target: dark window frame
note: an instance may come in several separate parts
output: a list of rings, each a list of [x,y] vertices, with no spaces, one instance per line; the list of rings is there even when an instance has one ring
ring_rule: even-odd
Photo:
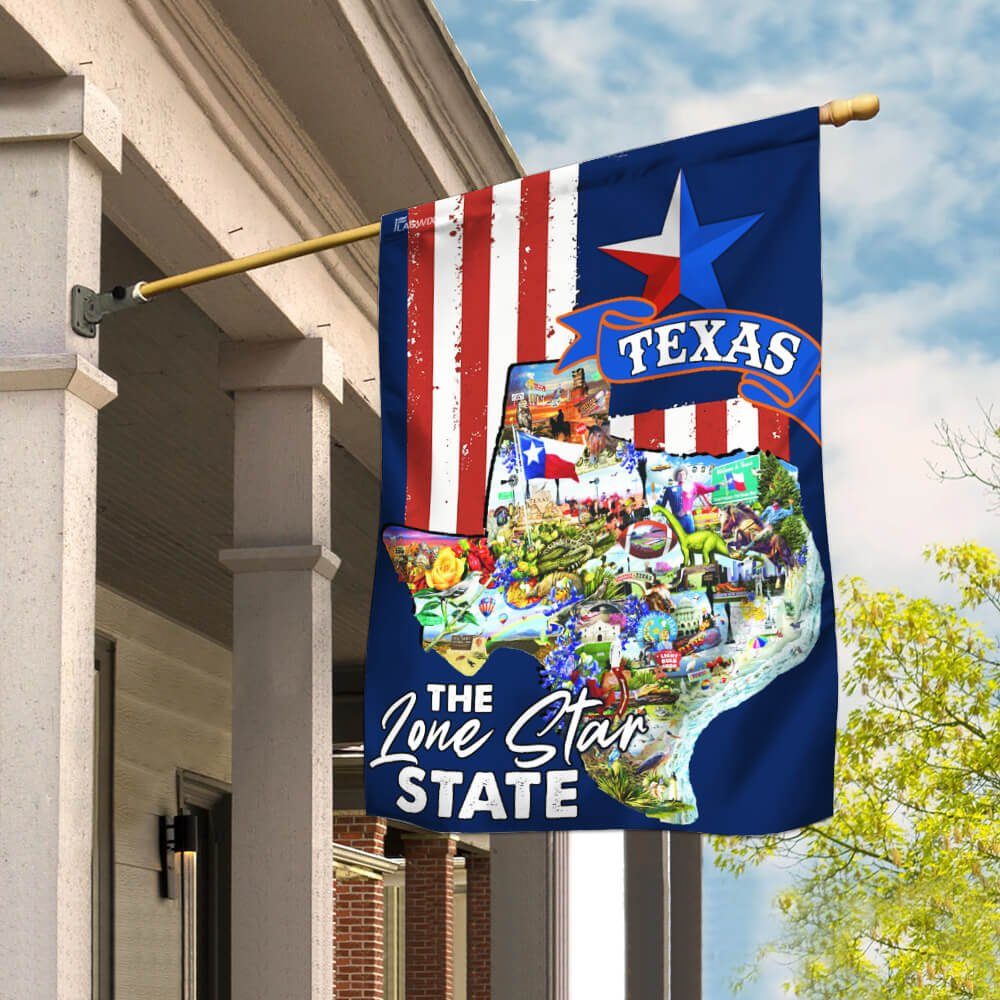
[[[114,823],[115,642],[110,638],[97,633],[95,637],[93,791],[92,864],[91,876],[92,938],[91,1000],[114,1000]]]

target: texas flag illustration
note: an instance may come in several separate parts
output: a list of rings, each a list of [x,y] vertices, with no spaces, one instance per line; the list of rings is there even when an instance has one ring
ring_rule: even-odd
[[[743,473],[736,473],[726,472],[726,485],[728,490],[733,491],[746,492],[746,485]]]
[[[524,464],[524,474],[526,479],[569,479],[579,482],[574,463],[553,453],[554,441],[547,442],[520,431],[519,436],[519,444]]]

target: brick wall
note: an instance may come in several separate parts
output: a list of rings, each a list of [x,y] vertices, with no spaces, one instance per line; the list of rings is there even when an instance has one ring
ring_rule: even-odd
[[[455,841],[448,837],[414,835],[404,836],[404,855],[406,860],[405,925],[406,992],[408,1000],[453,1000],[454,880]]]
[[[471,855],[466,856],[467,955],[467,1000],[491,1000],[491,917],[490,860],[489,855]]]
[[[335,997],[339,1000],[382,1000],[384,993],[384,951],[383,928],[384,904],[383,883],[381,879],[343,874],[335,879],[335,965],[334,969]],[[384,855],[385,820],[356,814],[334,816],[334,841],[377,855]]]

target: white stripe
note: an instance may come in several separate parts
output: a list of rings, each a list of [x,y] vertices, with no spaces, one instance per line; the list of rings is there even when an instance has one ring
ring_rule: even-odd
[[[517,356],[519,282],[521,181],[515,180],[495,186],[493,192],[489,302],[488,374],[487,389],[487,429],[488,454],[490,461],[494,453],[496,437],[501,430],[508,368],[515,363]]]
[[[759,425],[757,409],[747,401],[737,397],[727,400],[727,451],[738,449],[750,451],[758,447]]]
[[[696,447],[695,416],[696,410],[693,405],[671,407],[664,411],[664,450],[672,454],[682,455],[694,452]]]
[[[633,441],[634,442],[634,415],[625,415],[623,416],[612,416],[610,419],[610,431],[612,436]]]
[[[574,165],[551,170],[549,176],[549,202],[548,225],[546,323],[546,359],[557,360],[567,348],[572,338],[571,332],[556,322],[556,317],[575,308],[577,299],[578,264],[577,259],[578,197],[578,166]]]
[[[435,206],[434,273],[432,436],[429,525],[432,531],[450,533],[456,530],[460,436],[459,431],[460,359],[462,300],[462,200],[461,196],[438,201]]]

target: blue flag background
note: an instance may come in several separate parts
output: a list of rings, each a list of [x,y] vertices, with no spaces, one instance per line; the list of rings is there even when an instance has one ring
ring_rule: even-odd
[[[504,777],[519,770],[502,737],[510,725],[541,695],[536,664],[519,649],[497,648],[473,678],[463,678],[436,652],[423,649],[410,591],[400,583],[387,547],[379,545],[366,670],[365,723],[367,811],[434,829],[480,831],[545,829],[676,828],[724,834],[754,834],[796,828],[832,813],[837,677],[830,567],[825,523],[818,374],[805,411],[790,421],[790,462],[797,469],[802,504],[824,574],[818,639],[802,663],[776,677],[751,698],[715,717],[699,736],[690,765],[690,780],[697,792],[697,820],[676,825],[627,807],[600,790],[573,754],[568,765],[559,755],[545,769],[577,770],[573,816],[552,818],[537,803],[526,818],[514,818],[512,787]],[[683,206],[680,289],[654,318],[661,323],[680,313],[764,315],[778,328],[803,330],[816,345],[800,362],[818,373],[822,312],[820,261],[819,133],[816,108],[602,158],[579,165],[577,230],[577,310],[606,300],[651,298],[648,275],[602,249],[655,233],[682,171],[687,199]],[[384,217],[380,266],[380,321],[383,439],[382,523],[407,525],[407,464],[416,461],[405,436],[412,367],[408,302],[412,301],[412,241],[407,241],[406,212]],[[387,739],[386,712],[414,691],[413,709],[392,748],[399,751],[414,721],[450,720],[453,730],[476,717],[497,734],[461,762],[451,749],[416,749],[427,799],[420,809],[400,788],[405,759],[372,765]],[[748,368],[690,364],[677,376],[611,383],[610,414],[619,415],[734,398]],[[433,712],[426,685],[493,685],[489,716],[457,706],[449,713]],[[506,819],[480,809],[464,820],[456,814],[474,773],[492,772],[504,797]],[[438,813],[438,788],[428,778],[434,769],[464,774],[454,787],[455,812],[445,818]],[[561,732],[528,741],[563,750]],[[727,231],[710,228],[729,219],[741,223],[728,244]]]

